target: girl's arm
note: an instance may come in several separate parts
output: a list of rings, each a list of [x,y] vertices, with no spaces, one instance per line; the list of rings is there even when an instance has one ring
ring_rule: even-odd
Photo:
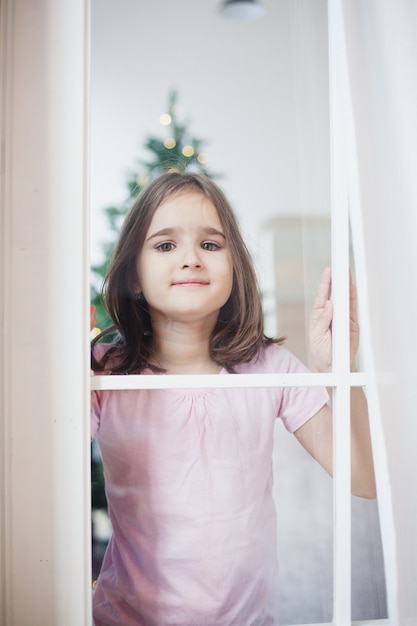
[[[351,450],[352,494],[368,498],[376,498],[376,491],[371,442],[369,426],[367,402],[362,388],[356,387],[351,387]],[[310,348],[315,365],[319,372],[326,372],[331,371],[332,361],[332,339],[331,326],[333,315],[333,309],[331,299],[331,273],[329,267],[323,273],[310,320]],[[330,407],[326,405],[314,416],[294,433],[297,438],[306,450],[331,474],[333,469],[333,438],[332,415]],[[359,329],[357,317],[356,289],[350,279],[350,347],[351,371],[356,371],[355,360],[359,344]]]

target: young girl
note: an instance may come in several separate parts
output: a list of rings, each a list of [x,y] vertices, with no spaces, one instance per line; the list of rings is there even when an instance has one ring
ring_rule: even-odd
[[[277,624],[276,514],[272,496],[272,457],[274,424],[277,416],[328,472],[332,472],[332,421],[326,389],[308,388],[135,390],[92,392],[92,437],[97,439],[102,454],[108,503],[113,531],[93,597],[95,626],[264,626]],[[126,219],[105,280],[104,299],[118,335],[110,345],[94,342],[92,365],[94,372],[107,374],[197,374],[282,373],[307,371],[301,363],[281,345],[282,341],[265,337],[260,295],[252,263],[227,200],[213,181],[197,174],[166,173],[149,185],[138,197]],[[374,483],[365,398],[359,389],[352,390],[352,483],[355,494],[374,498]],[[331,366],[331,334],[330,271],[324,271],[311,319],[310,343],[317,370],[326,372]],[[352,366],[358,345],[354,289],[351,285],[352,311]]]

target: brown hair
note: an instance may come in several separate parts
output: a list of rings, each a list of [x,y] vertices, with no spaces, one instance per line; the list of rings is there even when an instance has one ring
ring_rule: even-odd
[[[111,331],[117,330],[118,336],[101,359],[92,358],[93,371],[110,371],[115,374],[129,374],[138,373],[147,366],[160,372],[152,363],[151,336],[151,324],[146,302],[134,296],[137,285],[136,264],[137,253],[142,247],[155,211],[166,198],[190,190],[198,191],[211,201],[217,210],[231,254],[233,269],[233,284],[230,298],[220,310],[217,322],[210,339],[210,357],[217,363],[232,372],[235,365],[249,361],[258,356],[261,346],[271,342],[282,343],[283,339],[272,339],[265,336],[264,331],[261,297],[251,257],[242,238],[236,218],[230,205],[221,189],[209,178],[201,174],[170,172],[160,176],[143,189],[136,199],[125,219],[105,278],[102,294],[103,300],[114,325],[93,340],[93,346]]]

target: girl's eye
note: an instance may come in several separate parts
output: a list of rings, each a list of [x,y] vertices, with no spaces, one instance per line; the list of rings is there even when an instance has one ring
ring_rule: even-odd
[[[220,249],[220,245],[214,242],[213,242],[207,241],[209,242],[204,242],[202,243],[202,247],[204,250],[211,251],[215,251],[219,249]]]
[[[161,252],[168,252],[174,249],[174,244],[170,242],[164,242],[156,246],[156,250],[160,251]]]

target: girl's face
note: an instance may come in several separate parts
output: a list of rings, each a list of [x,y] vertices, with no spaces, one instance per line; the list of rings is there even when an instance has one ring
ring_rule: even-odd
[[[142,248],[138,254],[136,264],[139,287],[147,301],[152,321],[169,320],[181,322],[204,321],[212,328],[216,322],[219,310],[227,301],[231,293],[233,280],[233,269],[231,255],[221,222],[214,204],[198,191],[191,190],[173,195],[162,202],[155,212],[150,225]]]

